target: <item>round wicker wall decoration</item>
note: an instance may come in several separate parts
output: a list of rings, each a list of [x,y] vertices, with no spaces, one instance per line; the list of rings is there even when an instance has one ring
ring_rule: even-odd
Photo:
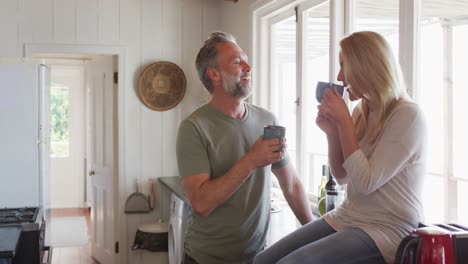
[[[186,79],[182,69],[172,62],[160,61],[149,65],[144,69],[140,77],[138,91],[139,91],[139,95],[145,105],[150,108],[157,111],[162,111],[170,109],[176,106],[181,101],[184,96],[186,88]]]

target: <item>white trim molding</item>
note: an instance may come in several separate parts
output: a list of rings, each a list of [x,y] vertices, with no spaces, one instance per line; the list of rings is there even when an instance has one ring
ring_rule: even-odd
[[[414,99],[417,99],[417,85],[419,73],[418,70],[418,62],[419,22],[419,14],[421,5],[420,0],[399,0],[399,35],[399,59],[403,74],[404,80],[408,90],[409,95]]]

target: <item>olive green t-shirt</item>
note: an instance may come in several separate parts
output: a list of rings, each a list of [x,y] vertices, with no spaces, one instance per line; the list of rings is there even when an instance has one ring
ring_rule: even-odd
[[[287,164],[290,159],[286,156],[282,161],[275,164],[256,169],[230,198],[210,213],[206,218],[192,212],[185,239],[185,252],[201,264],[222,263],[249,263],[264,246],[268,228],[270,213],[270,175],[271,167],[280,168]],[[227,115],[216,108],[208,104],[198,109],[183,121],[180,126],[177,141],[177,157],[179,170],[181,177],[204,173],[209,173],[211,179],[221,177],[239,160],[244,156],[263,132],[264,126],[278,123],[272,113],[258,107],[245,103],[247,111],[243,119],[239,120]]]

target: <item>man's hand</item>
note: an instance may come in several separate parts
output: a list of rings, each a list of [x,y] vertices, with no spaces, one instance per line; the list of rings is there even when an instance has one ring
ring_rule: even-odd
[[[261,135],[247,153],[246,157],[253,167],[254,168],[262,167],[282,160],[285,153],[286,145],[284,141],[284,146],[281,151],[277,151],[281,148],[281,138],[265,139],[264,140],[263,135]]]

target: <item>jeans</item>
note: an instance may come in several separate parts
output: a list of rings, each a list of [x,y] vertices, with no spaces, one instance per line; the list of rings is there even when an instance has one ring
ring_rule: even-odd
[[[198,262],[191,257],[186,253],[184,253],[184,259],[182,263],[183,264],[199,264]],[[248,264],[251,264],[252,262],[253,261],[249,261]],[[261,249],[264,250],[264,247]],[[0,264],[2,264],[1,262]]]
[[[346,228],[345,230],[337,232],[321,218],[319,218],[298,229],[266,249],[255,257],[253,264],[271,264],[275,263],[282,264],[304,263],[313,264],[338,264],[342,263],[351,264],[355,264],[386,263],[383,257],[374,242],[365,232],[358,228]]]

